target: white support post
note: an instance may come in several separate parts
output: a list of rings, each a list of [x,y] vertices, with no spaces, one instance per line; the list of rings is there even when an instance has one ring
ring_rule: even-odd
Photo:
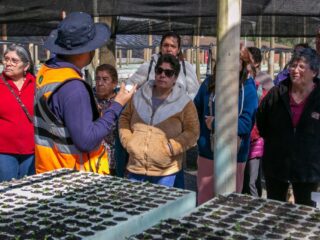
[[[241,12],[241,0],[218,0],[217,27],[217,60],[216,77],[215,120],[215,136],[214,159],[214,172],[215,178],[214,185],[216,194],[222,194],[234,192],[236,189],[236,175],[237,153],[237,134],[239,81],[238,83],[239,75],[240,36]]]

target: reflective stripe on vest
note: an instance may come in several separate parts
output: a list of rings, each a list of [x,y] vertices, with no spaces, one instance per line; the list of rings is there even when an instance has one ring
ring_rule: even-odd
[[[48,171],[61,168],[70,168],[78,170],[90,171],[108,175],[109,170],[107,154],[102,143],[97,149],[87,153],[82,152],[77,149],[73,143],[68,130],[64,125],[62,121],[57,118],[52,112],[48,104],[48,101],[51,95],[59,88],[69,80],[77,80],[82,81],[88,90],[88,91],[92,100],[93,98],[93,94],[89,85],[85,83],[74,69],[70,68],[65,68],[53,69],[43,65],[37,74],[36,85],[37,89],[35,99],[35,111],[34,115],[35,135],[35,143],[36,169],[37,173]],[[93,112],[97,111],[95,108]]]

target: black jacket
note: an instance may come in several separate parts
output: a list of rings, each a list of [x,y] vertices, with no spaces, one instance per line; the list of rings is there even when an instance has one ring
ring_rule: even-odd
[[[264,150],[264,155],[262,159],[262,164],[265,176],[273,177],[279,180],[297,182],[320,182],[320,92],[319,79],[315,79],[316,86],[309,96],[297,127],[294,129],[292,124],[291,111],[289,101],[289,87],[291,83],[289,77],[279,85],[272,88],[262,102],[257,113],[257,125],[261,136],[265,139]]]

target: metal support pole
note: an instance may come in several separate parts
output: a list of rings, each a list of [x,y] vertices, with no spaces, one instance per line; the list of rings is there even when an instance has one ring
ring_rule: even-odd
[[[146,48],[143,49],[144,62],[147,62],[148,60],[148,49]]]
[[[115,35],[112,35],[112,36],[105,46],[101,47],[100,49],[99,64],[102,64],[107,63],[113,65],[111,66],[116,66],[116,39]],[[99,20],[100,22],[105,23],[110,27],[112,33],[116,32],[115,31],[116,26],[116,17],[100,17]]]
[[[194,60],[195,54],[195,50],[194,46],[191,50],[191,62],[189,63],[194,64],[195,62],[195,58]]]
[[[35,45],[34,48],[34,62],[36,69],[39,63],[38,56],[38,45]]]
[[[257,46],[260,50],[262,46],[262,40],[261,36],[262,30],[262,16],[259,16],[258,19],[258,31],[259,37],[257,37],[257,45],[256,48]]]
[[[236,175],[237,153],[238,102],[239,86],[239,67],[240,35],[241,13],[241,0],[218,0],[217,27],[217,59],[216,78],[215,121],[215,136],[214,159],[214,174],[215,178],[214,185],[216,194],[224,194],[236,191]]]
[[[131,48],[129,54],[130,64],[132,61],[132,49]]]
[[[200,47],[199,49],[200,43],[200,36],[196,36],[196,52],[195,50],[196,56],[196,72],[197,78],[199,83],[200,81],[200,77],[201,79],[200,72]]]
[[[200,29],[201,23],[201,19],[199,16],[197,24],[197,29],[196,34],[197,34],[194,39],[195,39],[196,53],[196,73],[199,84],[200,82],[201,77],[200,70]]]
[[[126,64],[127,66],[130,62],[129,56],[130,52],[131,51],[127,49],[126,52]]]
[[[281,52],[280,55],[279,63],[280,71],[284,69],[285,65],[285,53],[283,52]]]
[[[270,39],[270,49],[268,63],[268,73],[272,78],[273,80],[274,76],[274,50],[273,50],[275,47],[275,37],[272,37],[274,36],[275,28],[275,18],[276,17],[272,16],[272,33],[273,35]]]
[[[200,64],[205,64],[206,63],[205,59],[205,55],[207,51],[205,50],[200,50]]]
[[[186,55],[187,61],[191,63],[191,59],[192,53],[191,55],[192,52],[190,48],[186,50],[187,54]]]
[[[33,60],[34,62],[34,44],[33,43],[29,43],[28,46],[31,57]]]
[[[153,43],[152,39],[152,35],[150,33],[148,36],[148,54],[147,61],[150,61],[151,60],[152,52],[152,41]],[[151,31],[151,24],[149,21],[149,27]]]
[[[118,51],[118,56],[119,68],[123,67],[122,66],[122,51],[120,48]]]
[[[274,50],[270,50],[269,52],[268,65],[268,73],[273,79],[274,73]],[[270,48],[274,48],[274,37],[271,37],[270,40]]]
[[[2,35],[1,39],[5,41],[7,41],[7,24],[3,23],[5,24],[2,24]],[[3,44],[2,47],[3,45],[3,53],[5,52],[7,48],[7,44]]]
[[[95,69],[99,66],[100,58],[99,60],[100,53],[100,49],[96,49],[95,51],[95,55],[92,60],[89,66],[87,66],[87,68],[92,79],[92,82],[94,86],[95,84]],[[94,17],[94,21],[97,22],[99,21],[99,18],[98,17]]]
[[[303,32],[304,36],[303,39],[303,43],[307,43],[307,38],[305,37],[307,32],[307,22],[306,17],[303,17]]]

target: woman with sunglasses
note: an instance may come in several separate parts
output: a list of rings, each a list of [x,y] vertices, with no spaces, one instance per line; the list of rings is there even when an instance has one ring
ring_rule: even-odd
[[[173,31],[169,31],[163,35],[160,44],[160,52],[152,55],[150,63],[149,61],[141,65],[138,69],[127,81],[127,83],[132,84],[137,84],[139,88],[147,81],[151,79],[155,79],[155,66],[158,59],[162,54],[170,54],[174,56],[179,60],[180,68],[180,72],[177,77],[177,83],[180,83],[185,90],[188,96],[193,100],[199,89],[199,82],[196,74],[195,69],[189,62],[185,60],[181,51],[181,39],[179,35]],[[180,188],[184,189],[184,172],[182,168],[177,177],[174,187]],[[186,155],[183,157],[186,158]]]
[[[180,65],[178,59],[171,55],[167,54],[163,54],[159,58],[155,68],[155,80],[150,80],[140,88],[126,107],[119,120],[119,127],[120,139],[123,145],[129,153],[129,161],[127,166],[128,174],[128,178],[137,181],[146,181],[157,184],[169,186],[173,186],[177,173],[182,169],[182,163],[183,153],[195,144],[199,134],[199,124],[196,109],[192,101],[187,95],[182,85],[176,81],[180,71]]]
[[[4,66],[3,72],[0,76],[0,95],[2,104],[0,104],[0,181],[6,181],[15,178],[20,178],[26,175],[34,174],[34,141],[33,118],[33,109],[35,82],[35,78],[33,74],[33,63],[29,51],[20,45],[13,44],[8,47],[4,53],[2,61]]]

